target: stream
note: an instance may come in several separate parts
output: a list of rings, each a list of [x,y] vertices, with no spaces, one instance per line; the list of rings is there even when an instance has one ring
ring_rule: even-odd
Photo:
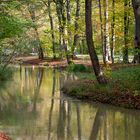
[[[14,67],[14,74],[13,78],[0,87],[0,131],[5,133],[14,140],[140,140],[140,111],[136,110],[129,110],[96,103],[80,102],[82,101],[65,96],[60,90],[64,83],[68,80],[73,80],[77,77],[62,71],[34,66],[25,66],[19,67]]]

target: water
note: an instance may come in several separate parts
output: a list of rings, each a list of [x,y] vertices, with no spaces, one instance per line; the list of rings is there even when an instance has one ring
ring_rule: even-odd
[[[14,78],[6,83],[3,87],[0,88],[0,132],[4,132],[8,134],[13,140],[140,140],[140,111],[135,111],[122,109],[105,105],[86,103],[73,99],[69,98],[65,96],[60,92],[60,88],[66,80],[71,80],[76,77],[69,75],[63,72],[57,72],[59,71],[44,68],[32,67],[23,67],[19,68],[15,68]]]

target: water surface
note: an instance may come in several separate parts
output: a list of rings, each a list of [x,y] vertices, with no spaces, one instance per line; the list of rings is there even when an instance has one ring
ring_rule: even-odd
[[[13,140],[140,140],[140,111],[135,111],[122,109],[105,105],[95,104],[82,102],[75,99],[72,99],[65,96],[63,94],[60,90],[66,80],[71,80],[75,78],[75,76],[54,70],[45,68],[34,67],[30,67],[22,66],[24,67],[14,68],[15,73],[13,79],[7,82],[4,86],[0,87],[0,132],[4,132],[8,134]]]

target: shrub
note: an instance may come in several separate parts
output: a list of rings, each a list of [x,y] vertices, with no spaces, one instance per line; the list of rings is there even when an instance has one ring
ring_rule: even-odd
[[[84,65],[82,64],[73,64],[73,63],[68,66],[68,71],[71,72],[89,72],[91,70]]]
[[[0,65],[0,81],[4,81],[10,79],[11,78],[13,73],[12,69],[8,67],[3,70],[3,66]]]

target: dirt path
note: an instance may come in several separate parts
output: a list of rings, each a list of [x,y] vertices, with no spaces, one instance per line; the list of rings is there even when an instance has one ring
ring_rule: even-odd
[[[19,63],[29,65],[27,64],[31,65],[35,65],[46,66],[54,68],[63,68],[67,67],[67,61],[65,60],[58,59],[54,60],[50,58],[47,58],[43,60],[38,59],[38,57],[36,56],[28,56],[24,57],[18,57],[14,59],[15,64],[16,63]],[[109,64],[111,63],[107,64],[114,70],[114,69],[118,69],[124,67],[131,67],[139,65],[137,64],[125,64],[121,63]],[[76,64],[82,64],[86,66],[91,67],[92,65],[90,60],[89,59],[85,59],[79,58],[72,61]],[[103,63],[101,62],[100,63],[103,67]]]

